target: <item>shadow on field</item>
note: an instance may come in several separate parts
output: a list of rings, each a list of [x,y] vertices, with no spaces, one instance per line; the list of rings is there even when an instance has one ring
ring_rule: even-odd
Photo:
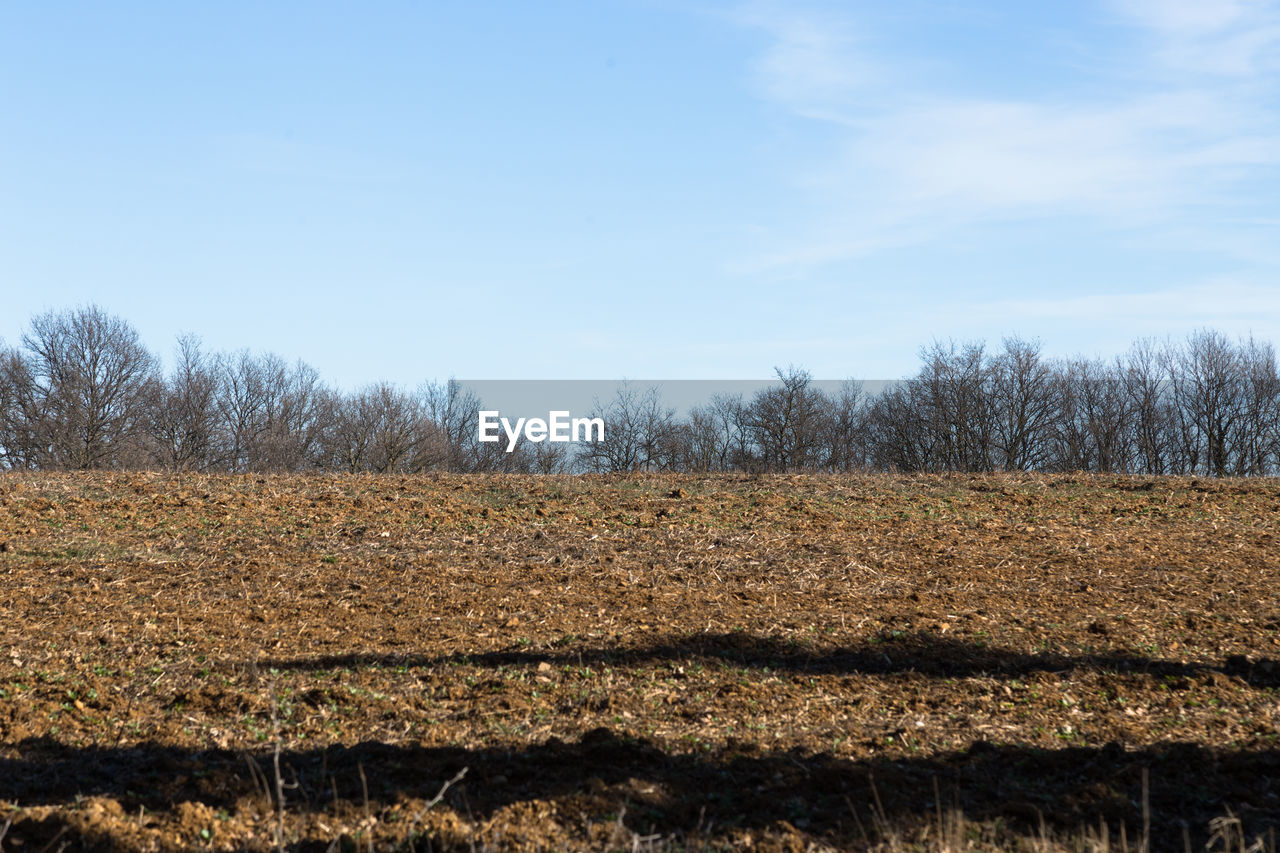
[[[1199,849],[1209,836],[1209,822],[1231,810],[1251,836],[1280,827],[1280,754],[1276,751],[1233,752],[1182,743],[1128,752],[1118,745],[1050,750],[979,743],[965,751],[916,759],[854,760],[797,751],[769,752],[747,745],[708,752],[670,754],[649,743],[596,728],[576,742],[549,741],[519,750],[396,746],[373,742],[325,750],[285,749],[281,753],[291,812],[323,812],[338,803],[362,804],[361,771],[367,778],[374,813],[405,797],[428,800],[464,766],[470,773],[445,796],[445,805],[483,819],[507,805],[536,799],[556,802],[556,812],[569,822],[611,821],[624,807],[629,830],[688,836],[696,827],[762,829],[786,823],[838,846],[854,845],[864,838],[859,822],[874,836],[875,802],[893,825],[910,827],[936,821],[935,790],[941,790],[943,809],[960,808],[969,819],[996,819],[1023,831],[1037,831],[1041,817],[1052,831],[1075,832],[1104,818],[1113,833],[1124,823],[1131,839],[1141,830],[1142,769],[1149,770],[1153,849],[1182,849],[1183,826]],[[253,762],[270,777],[271,754],[264,749],[254,756],[226,750],[190,751],[155,745],[75,748],[42,738],[13,743],[0,760],[0,800],[25,805],[76,803],[79,796],[112,796],[130,813],[165,811],[187,800],[234,812],[246,798],[263,797]],[[23,830],[30,841],[57,829],[47,819]]]
[[[1233,656],[1220,664],[1186,663],[1115,651],[1076,655],[1047,652],[1028,654],[922,632],[904,632],[875,637],[858,646],[827,648],[739,632],[662,636],[638,645],[544,650],[516,649],[469,654],[430,655],[375,655],[349,654],[291,659],[260,659],[256,666],[280,670],[311,671],[375,666],[398,667],[428,667],[462,665],[487,667],[552,665],[625,666],[659,663],[686,664],[699,661],[727,666],[811,675],[859,673],[877,675],[913,673],[944,678],[983,676],[1015,679],[1037,672],[1065,672],[1082,667],[1120,673],[1139,672],[1156,676],[1187,677],[1214,672],[1237,677],[1256,687],[1280,687],[1280,661]]]

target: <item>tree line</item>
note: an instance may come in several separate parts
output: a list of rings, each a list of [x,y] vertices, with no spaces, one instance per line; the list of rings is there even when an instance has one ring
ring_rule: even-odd
[[[919,372],[872,395],[852,381],[833,392],[819,388],[802,368],[778,369],[776,383],[751,395],[718,395],[682,414],[663,404],[659,389],[624,386],[591,414],[606,419],[605,441],[578,445],[523,442],[510,454],[501,443],[478,442],[477,421],[483,402],[457,382],[427,383],[411,391],[383,381],[346,394],[327,386],[314,368],[270,354],[207,352],[196,337],[179,337],[173,367],[166,373],[129,323],[94,306],[35,316],[18,346],[0,345],[0,466],[10,469],[156,469],[215,472],[515,472],[534,473],[656,471],[1070,471],[1227,476],[1275,475],[1280,469],[1280,377],[1272,344],[1203,330],[1180,341],[1140,341],[1115,358],[1048,358],[1036,342],[1007,337],[1000,347],[936,342],[922,350]]]

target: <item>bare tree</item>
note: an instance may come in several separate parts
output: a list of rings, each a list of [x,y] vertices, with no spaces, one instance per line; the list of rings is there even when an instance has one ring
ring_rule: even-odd
[[[269,379],[265,404],[265,425],[264,440],[257,449],[259,454],[258,469],[296,471],[317,467],[320,459],[320,440],[327,425],[323,417],[330,412],[325,404],[326,391],[318,373],[312,366],[300,360],[289,366],[276,356],[270,355],[264,359]]]
[[[47,312],[34,318],[22,342],[28,353],[33,392],[38,401],[39,421],[31,426],[36,433],[39,463],[49,467],[81,469],[112,467],[121,464],[142,429],[142,398],[156,367],[156,359],[144,348],[134,327],[93,305],[72,311]]]
[[[780,384],[758,391],[744,413],[751,440],[755,465],[765,470],[784,471],[800,470],[821,465],[821,445],[827,431],[827,418],[830,402],[822,392],[812,386],[811,375],[805,370],[792,366],[785,370],[774,368]]]
[[[509,462],[498,443],[481,443],[478,439],[478,415],[484,404],[473,391],[452,378],[443,384],[431,382],[423,386],[419,393],[426,416],[432,426],[420,446],[415,466],[419,470],[442,470],[458,472],[502,470]]]
[[[368,471],[381,473],[414,471],[420,458],[420,445],[431,434],[430,425],[419,397],[402,391],[389,383],[379,383],[367,387],[354,394],[334,401],[331,422],[322,440],[324,466],[354,473]]]
[[[553,443],[549,441],[536,442],[522,442],[513,453],[516,457],[522,473],[543,475],[572,473],[575,462],[575,457],[564,443]]]
[[[277,355],[268,353],[258,357],[243,349],[236,353],[218,356],[215,369],[218,379],[216,402],[227,451],[228,467],[237,471],[297,471],[319,465],[322,457],[321,440],[327,426],[326,417],[332,414],[329,397],[314,368],[300,360],[291,366]]]
[[[325,468],[350,473],[358,473],[368,470],[373,441],[374,423],[359,394],[348,396],[337,396],[331,403],[332,408],[329,427],[323,438],[323,456]]]
[[[1110,364],[1100,361],[1086,362],[1088,372],[1084,376],[1084,410],[1087,414],[1087,428],[1093,447],[1093,454],[1097,470],[1105,472],[1129,472],[1132,468],[1131,423],[1132,413],[1125,390],[1119,363]]]
[[[1192,334],[1183,346],[1171,353],[1170,366],[1173,397],[1179,413],[1182,436],[1193,468],[1215,476],[1224,476],[1231,472],[1232,438],[1239,426],[1245,398],[1245,373],[1239,351],[1222,334],[1206,330]]]
[[[751,438],[748,420],[748,406],[741,394],[725,394],[714,395],[706,409],[716,425],[716,429],[722,437],[717,458],[719,470],[726,470],[745,467],[751,456]]]
[[[202,350],[199,339],[193,335],[179,336],[175,367],[167,378],[155,382],[147,419],[147,431],[151,438],[154,457],[161,466],[173,470],[208,470],[219,462],[216,394],[219,384],[210,359]]]
[[[30,469],[38,466],[44,457],[40,450],[39,427],[45,420],[41,407],[41,401],[37,398],[35,380],[28,361],[20,350],[9,348],[0,349],[0,457],[5,467],[12,469]]]
[[[917,397],[926,405],[928,427],[931,432],[933,466],[945,470],[980,471],[993,469],[992,440],[994,425],[986,389],[987,368],[982,343],[970,343],[958,349],[954,343],[936,343],[921,353],[925,363],[914,382]]]
[[[822,435],[819,441],[819,452],[822,456],[821,467],[834,472],[846,472],[866,468],[869,463],[867,439],[867,413],[866,398],[861,383],[850,380],[843,382],[837,395],[825,397],[826,407],[822,420]]]
[[[821,392],[802,369],[777,370],[778,383],[750,397],[716,396],[678,420],[655,388],[623,387],[591,413],[606,420],[605,438],[574,452],[559,443],[524,441],[508,454],[504,443],[478,442],[479,398],[458,383],[428,384],[412,394],[382,382],[346,396],[326,388],[313,367],[268,353],[206,354],[195,337],[179,337],[175,367],[164,377],[132,326],[94,306],[36,316],[18,348],[0,347],[0,468],[122,468],[156,464],[172,470],[299,471],[315,468],[383,472],[435,470],[558,473],[577,471],[853,470],[868,467],[899,471],[1076,470],[1252,476],[1280,473],[1280,370],[1272,343],[1232,339],[1206,329],[1175,345],[1141,341],[1111,363],[1095,359],[1045,360],[1038,342],[1007,337],[1000,352],[988,356],[983,344],[936,343],[922,350],[919,373],[870,397],[852,382],[834,396]]]
[[[1004,350],[992,360],[988,370],[988,392],[990,400],[996,466],[1007,470],[1030,470],[1042,467],[1047,460],[1051,433],[1058,411],[1060,385],[1056,383],[1053,368],[1041,359],[1039,341],[1028,342],[1016,337],[1004,339]]]
[[[1131,440],[1134,456],[1134,471],[1141,473],[1157,475],[1171,473],[1173,462],[1172,442],[1174,421],[1169,384],[1161,366],[1162,357],[1151,340],[1141,340],[1119,362],[1128,407],[1131,413]]]
[[[693,407],[686,418],[673,424],[670,436],[669,461],[673,468],[694,473],[704,473],[724,469],[727,455],[727,438],[714,411],[709,405]]]
[[[864,426],[870,464],[875,468],[887,471],[914,472],[934,469],[938,463],[934,453],[933,433],[926,398],[920,383],[916,379],[891,383],[869,404]]]
[[[254,449],[263,430],[266,380],[262,367],[247,349],[232,354],[220,353],[216,360],[215,370],[218,382],[215,400],[226,447],[226,466],[233,471],[249,471],[255,460]]]
[[[1055,422],[1053,451],[1049,467],[1058,470],[1070,470],[1111,472],[1129,470],[1130,411],[1125,387],[1119,376],[1101,361],[1079,358],[1067,363],[1058,378],[1061,407]]]
[[[358,406],[370,420],[372,426],[369,459],[369,469],[379,473],[405,470],[412,465],[418,445],[422,439],[425,418],[419,400],[387,383],[380,383],[365,390],[358,398]]]
[[[1250,337],[1239,349],[1242,378],[1242,390],[1241,413],[1235,433],[1230,440],[1234,453],[1233,472],[1240,476],[1260,476],[1272,473],[1280,462],[1280,379],[1274,347],[1268,342],[1260,342]]]
[[[619,472],[660,469],[669,466],[665,454],[673,447],[672,436],[675,423],[675,410],[662,406],[660,391],[655,386],[642,390],[624,382],[608,405],[602,405],[598,399],[589,417],[603,419],[605,424],[604,439],[586,445],[580,452],[578,462],[588,470],[602,472]]]

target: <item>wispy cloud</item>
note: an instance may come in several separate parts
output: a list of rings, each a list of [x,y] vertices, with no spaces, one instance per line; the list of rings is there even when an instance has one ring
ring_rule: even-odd
[[[1255,0],[1215,0],[1209,3],[1202,0],[1114,0],[1113,5],[1116,9],[1146,27],[1180,36],[1202,37],[1221,33],[1248,22],[1267,11],[1268,3]]]
[[[937,99],[914,110],[889,114],[857,139],[850,140],[848,166],[867,164],[889,179],[885,189],[905,205],[949,206],[955,214],[978,216],[1055,212],[1137,213],[1166,208],[1205,188],[1212,171],[1275,157],[1263,140],[1202,133],[1202,126],[1238,125],[1238,117],[1198,92],[1146,97],[1118,105],[1039,104],[1013,101]]]
[[[922,83],[916,72],[902,73],[894,51],[870,48],[877,39],[858,21],[786,6],[756,4],[743,11],[741,22],[766,32],[770,41],[755,67],[762,95],[801,118],[827,122],[838,132],[838,150],[823,162],[798,165],[798,185],[809,198],[810,219],[793,227],[757,260],[767,266],[818,264],[869,254],[883,248],[921,243],[960,228],[1039,217],[1087,217],[1112,225],[1177,228],[1213,209],[1219,218],[1274,215],[1273,207],[1260,210],[1251,186],[1280,164],[1280,120],[1276,108],[1277,3],[1258,0],[1111,0],[1111,6],[1095,9],[1099,25],[1118,24],[1137,43],[1138,65],[1110,90],[1053,91],[1042,98],[963,93],[943,79]]]
[[[1272,2],[1259,0],[1113,0],[1113,7],[1123,18],[1148,31],[1154,37],[1155,55],[1166,66],[1188,72],[1242,77],[1275,71],[1280,64],[1280,13]]]
[[[758,3],[741,9],[736,19],[740,24],[767,31],[771,42],[755,64],[756,80],[766,96],[803,116],[840,123],[849,122],[848,110],[857,94],[873,87],[880,75],[876,64],[865,58],[856,32],[847,21],[825,16],[780,11],[767,5]]]

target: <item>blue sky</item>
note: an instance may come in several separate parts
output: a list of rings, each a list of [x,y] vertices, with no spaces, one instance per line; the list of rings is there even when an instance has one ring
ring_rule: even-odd
[[[211,349],[254,348],[306,360],[343,388],[383,378],[413,386],[427,378],[757,378],[794,363],[821,377],[893,378],[915,372],[919,347],[932,341],[1039,337],[1050,354],[1116,355],[1139,336],[1180,336],[1201,327],[1280,340],[1280,3],[1251,0],[1092,0],[1052,3],[899,0],[895,2],[369,2],[0,4],[0,336],[12,345],[33,313],[92,301],[132,321],[155,351],[168,354],[178,332],[196,332]]]

